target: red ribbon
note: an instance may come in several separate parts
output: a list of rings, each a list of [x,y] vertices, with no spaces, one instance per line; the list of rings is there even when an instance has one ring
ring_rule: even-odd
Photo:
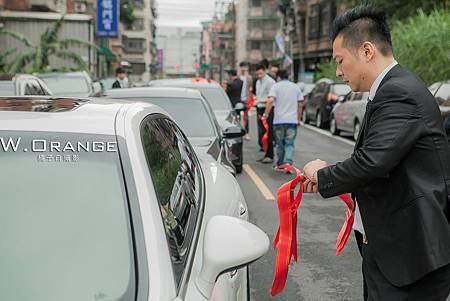
[[[246,99],[244,102],[246,105],[247,103],[247,108],[244,112],[244,127],[247,123],[248,113],[254,106],[255,98],[254,96],[251,96],[250,99]]]
[[[266,153],[268,149],[269,127],[267,120],[262,117],[262,115],[258,115],[258,119],[261,121],[263,126],[265,130],[265,132],[262,138],[262,147]]]
[[[301,171],[294,167],[286,164],[278,167],[275,169],[284,169],[285,174],[295,169],[296,175],[294,179],[282,185],[277,192],[277,201],[280,219],[280,225],[275,238],[273,246],[278,249],[276,257],[276,266],[274,280],[270,291],[270,295],[274,296],[282,292],[285,286],[288,274],[289,266],[292,256],[296,262],[298,261],[297,238],[297,210],[302,200],[303,186]],[[336,257],[340,254],[344,248],[351,232],[354,220],[354,203],[349,194],[344,194],[339,196],[346,204],[348,208],[346,214],[346,220],[339,233],[336,244]],[[294,199],[294,191],[298,184],[300,189]]]

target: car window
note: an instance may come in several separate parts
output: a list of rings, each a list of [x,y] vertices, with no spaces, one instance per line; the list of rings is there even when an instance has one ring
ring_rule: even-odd
[[[327,84],[324,82],[317,84],[315,93],[325,93],[327,89]]]
[[[16,94],[15,90],[15,86],[13,81],[0,81],[0,95],[3,96],[12,96]]]
[[[230,110],[232,109],[231,104],[231,102],[225,92],[220,88],[199,88],[193,87],[191,88],[199,90],[204,97],[209,103],[213,109],[214,110]]]
[[[445,83],[441,85],[441,86],[438,90],[435,95],[435,97],[437,101],[440,106],[450,106],[450,83]]]
[[[25,86],[25,95],[46,95],[46,93],[45,93],[37,80],[31,79],[32,80],[27,80]]]
[[[351,88],[347,85],[343,84],[334,84],[332,90],[333,88],[333,93],[339,96],[344,95],[345,95],[350,92],[351,92]]]
[[[199,164],[192,149],[181,132],[173,122],[165,118],[149,116],[142,124],[141,131],[141,137],[146,158],[159,204],[172,262],[175,280],[179,287],[187,262],[187,257],[192,244],[195,231],[195,227],[199,214],[201,202],[201,173]]]
[[[122,99],[145,101],[159,106],[169,113],[179,125],[185,134],[189,137],[213,137],[217,135],[214,129],[214,125],[203,104],[201,99],[184,98],[154,97],[119,97]]]
[[[32,300],[37,301],[60,300],[74,301],[83,300],[130,300],[134,298],[135,284],[134,250],[132,240],[127,201],[119,156],[114,146],[115,136],[81,135],[62,133],[22,133],[0,131],[0,157],[2,192],[0,204],[0,267],[0,300]],[[94,142],[98,151],[102,145],[112,145],[111,152],[93,152]],[[56,147],[49,151],[52,144]]]
[[[69,96],[86,95],[86,96],[90,93],[90,89],[88,83],[84,77],[80,76],[74,76],[56,75],[53,77],[42,77],[42,79],[46,84],[52,92],[53,95]]]

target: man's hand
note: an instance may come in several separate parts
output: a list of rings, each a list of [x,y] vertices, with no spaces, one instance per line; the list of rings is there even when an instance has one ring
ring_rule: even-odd
[[[318,159],[308,163],[304,166],[303,171],[305,178],[305,180],[303,186],[303,191],[309,193],[314,193],[318,191],[318,183],[317,174],[318,170],[319,170],[328,166],[327,162]]]

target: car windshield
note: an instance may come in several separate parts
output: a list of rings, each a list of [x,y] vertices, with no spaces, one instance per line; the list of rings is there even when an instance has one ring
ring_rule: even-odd
[[[15,95],[15,89],[14,82],[12,81],[0,81],[0,95],[3,96],[11,96]]]
[[[443,83],[437,92],[436,91],[435,97],[437,101],[440,106],[450,107],[450,83],[444,83],[444,85]]]
[[[192,87],[192,88],[200,91],[201,93],[211,106],[213,110],[226,110],[228,111],[232,109],[231,107],[231,103],[224,91],[220,88],[214,88]]]
[[[72,76],[58,75],[54,77],[42,77],[42,79],[47,85],[52,92],[53,95],[60,96],[79,96],[81,95],[88,96],[90,90],[87,82],[85,78],[81,76]]]
[[[333,87],[333,92],[339,96],[344,96],[351,92],[351,88],[347,85],[343,84],[334,84]]]
[[[201,100],[200,99],[184,98],[154,97],[137,97],[132,100],[146,101],[156,105],[168,112],[178,124],[186,135],[189,137],[211,137],[215,136],[214,126]],[[125,97],[119,97],[122,99],[132,99]]]
[[[79,135],[65,133],[23,132],[12,132],[0,131],[0,157],[2,192],[0,203],[0,268],[0,300],[32,300],[37,301],[60,300],[72,301],[85,300],[132,300],[135,293],[135,274],[132,242],[126,196],[119,157],[113,136]]]

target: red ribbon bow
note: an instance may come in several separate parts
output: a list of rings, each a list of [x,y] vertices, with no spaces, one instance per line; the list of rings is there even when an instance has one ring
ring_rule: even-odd
[[[266,153],[268,148],[269,142],[268,144],[269,132],[269,126],[267,120],[262,117],[262,115],[258,115],[258,119],[261,121],[263,126],[265,130],[265,132],[262,138],[262,148],[263,148]]]
[[[287,279],[289,266],[292,256],[296,262],[298,261],[297,238],[296,232],[297,226],[297,210],[302,200],[303,188],[302,175],[300,170],[290,165],[283,165],[275,168],[279,170],[284,169],[285,174],[295,169],[296,175],[294,179],[282,185],[277,192],[277,202],[279,210],[280,221],[280,225],[274,241],[274,248],[278,247],[278,251],[276,257],[276,267],[274,279],[270,292],[273,297],[283,291]],[[339,196],[347,205],[346,220],[339,233],[336,244],[336,257],[340,254],[344,248],[351,232],[354,220],[354,202],[349,194],[344,194]],[[294,190],[299,184],[299,190],[294,199]]]

